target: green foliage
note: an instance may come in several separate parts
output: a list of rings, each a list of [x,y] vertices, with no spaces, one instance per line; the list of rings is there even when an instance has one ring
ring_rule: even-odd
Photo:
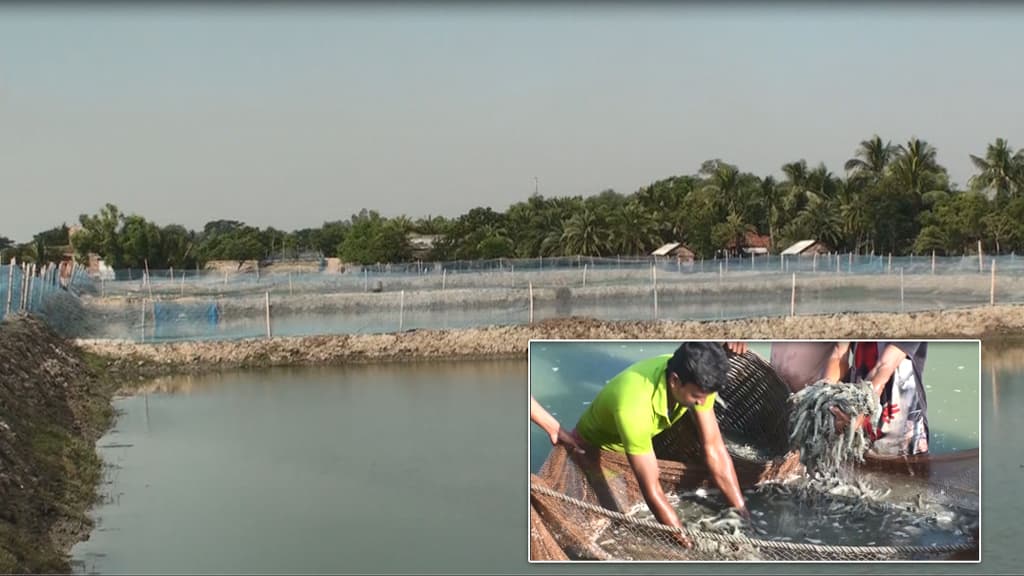
[[[405,223],[397,220],[390,220],[383,218],[375,211],[363,210],[360,214],[353,216],[351,227],[338,248],[338,253],[344,261],[362,264],[369,264],[408,261],[411,257],[411,247],[408,240],[408,230]]]

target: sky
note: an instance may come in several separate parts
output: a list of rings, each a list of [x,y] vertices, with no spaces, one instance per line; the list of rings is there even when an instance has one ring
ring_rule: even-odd
[[[591,195],[610,188],[625,194],[668,176],[695,173],[704,160],[719,158],[759,175],[781,175],[781,164],[803,158],[839,174],[861,141],[877,134],[898,144],[916,136],[933,144],[954,181],[964,186],[973,172],[969,154],[981,154],[997,136],[1024,147],[1024,76],[1018,72],[1024,56],[1024,4],[878,3],[835,5],[793,2],[780,4],[528,4],[329,4],[88,4],[0,5],[0,235],[26,242],[33,234],[96,212],[107,202],[163,225],[177,223],[198,230],[208,221],[227,218],[290,231],[348,217],[366,207],[387,216],[459,215],[478,205],[503,210],[537,190],[545,196]]]

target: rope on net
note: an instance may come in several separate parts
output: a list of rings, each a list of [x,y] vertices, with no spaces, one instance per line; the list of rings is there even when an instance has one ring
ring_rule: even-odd
[[[642,520],[583,501],[542,486],[531,485],[531,491],[549,497],[554,498],[589,511],[594,512],[618,521],[670,534],[681,533],[695,538],[730,544],[754,546],[761,549],[813,553],[823,555],[832,554],[883,555],[950,554],[973,550],[977,545],[968,543],[948,545],[922,546],[844,546],[774,541],[691,529],[678,529],[649,520]]]

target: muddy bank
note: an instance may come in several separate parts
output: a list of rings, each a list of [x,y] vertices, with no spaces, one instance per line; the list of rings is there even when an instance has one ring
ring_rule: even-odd
[[[84,351],[102,357],[110,370],[143,376],[174,372],[193,372],[214,367],[223,368],[416,360],[421,359],[526,358],[529,339],[679,339],[696,338],[719,339],[956,338],[1001,339],[1024,333],[1024,306],[998,306],[907,314],[846,314],[776,318],[759,318],[717,322],[612,322],[581,318],[554,319],[528,325],[452,330],[421,330],[390,334],[314,336],[210,342],[186,342],[155,344],[139,344],[127,341],[85,340],[75,341]]]
[[[88,536],[93,524],[86,513],[95,500],[95,488],[101,476],[102,464],[94,448],[95,442],[108,428],[114,417],[110,401],[113,390],[87,363],[80,351],[37,320],[26,318],[13,318],[0,324],[0,503],[0,573],[70,572],[68,553],[74,543]]]

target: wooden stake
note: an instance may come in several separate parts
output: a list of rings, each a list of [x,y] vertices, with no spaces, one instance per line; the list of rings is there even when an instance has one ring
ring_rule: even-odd
[[[145,304],[147,304],[144,297],[141,302],[141,337],[140,341],[145,343],[145,328],[146,308]]]
[[[979,268],[979,272],[983,272],[983,261],[982,244],[980,240],[978,242],[978,248]]]
[[[289,291],[289,295],[292,295],[293,293],[292,277],[292,273],[290,272],[288,273]]]
[[[443,292],[446,288],[446,269],[443,269],[442,274],[442,290]]]
[[[852,268],[853,256],[852,252],[848,254],[848,273],[852,274]]]
[[[585,289],[586,285],[587,275],[588,265],[584,263],[583,268],[583,278],[582,285]]]
[[[900,313],[904,313],[904,268],[900,266]]]
[[[269,297],[269,291],[265,291],[265,300],[266,322],[266,335],[268,339],[272,338],[271,325],[271,315]]]
[[[812,268],[812,272],[816,272],[817,267],[817,263],[818,255],[816,251],[813,255]]]
[[[931,272],[934,276],[935,273],[936,265],[936,255],[935,250],[932,251],[931,268]]]
[[[991,269],[990,292],[990,306],[994,306],[995,297],[996,273],[996,261],[993,257]]]
[[[652,281],[653,295],[654,315],[654,319],[657,320],[658,316],[658,300],[657,287],[656,266],[652,265]]]
[[[888,268],[887,273],[891,274],[892,268],[892,253],[890,252],[888,256]]]
[[[404,288],[400,293],[400,310],[399,329],[400,333],[403,329],[404,325]]]
[[[534,295],[533,291],[532,280],[529,284],[529,323],[532,324],[534,320]]]
[[[796,275],[794,272],[792,275],[791,302],[791,311],[790,316],[795,316],[795,299],[796,279]]]

